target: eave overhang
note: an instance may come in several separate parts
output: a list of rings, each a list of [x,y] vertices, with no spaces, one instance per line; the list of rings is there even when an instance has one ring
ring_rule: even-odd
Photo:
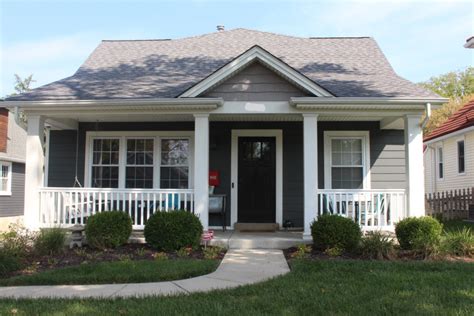
[[[315,97],[295,97],[290,99],[290,104],[296,108],[302,110],[374,110],[419,110],[424,111],[428,102],[434,108],[438,108],[449,100],[445,98],[435,98],[431,99],[425,98],[403,98],[381,97],[362,98],[356,97],[339,97],[333,98]]]

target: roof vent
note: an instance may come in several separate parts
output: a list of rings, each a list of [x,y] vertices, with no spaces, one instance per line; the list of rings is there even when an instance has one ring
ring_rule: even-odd
[[[217,25],[217,31],[220,31],[218,32],[223,31],[225,30],[225,26],[223,25]]]

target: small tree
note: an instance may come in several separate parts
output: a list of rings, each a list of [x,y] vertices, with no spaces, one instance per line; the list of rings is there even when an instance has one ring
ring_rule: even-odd
[[[13,94],[11,95],[14,95],[21,94],[30,90],[31,88],[31,84],[36,81],[34,80],[33,79],[33,74],[31,74],[27,77],[24,79],[23,79],[17,74],[15,74],[15,84],[14,88],[16,92]]]

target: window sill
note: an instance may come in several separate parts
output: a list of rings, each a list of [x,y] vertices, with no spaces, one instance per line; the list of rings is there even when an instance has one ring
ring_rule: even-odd
[[[0,196],[11,196],[12,194],[12,192],[10,191],[0,191]]]

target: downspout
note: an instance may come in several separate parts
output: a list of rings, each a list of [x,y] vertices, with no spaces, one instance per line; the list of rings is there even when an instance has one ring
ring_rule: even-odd
[[[424,129],[429,120],[431,116],[431,103],[426,103],[425,106],[425,110],[426,114],[424,119],[421,125],[422,129]]]

